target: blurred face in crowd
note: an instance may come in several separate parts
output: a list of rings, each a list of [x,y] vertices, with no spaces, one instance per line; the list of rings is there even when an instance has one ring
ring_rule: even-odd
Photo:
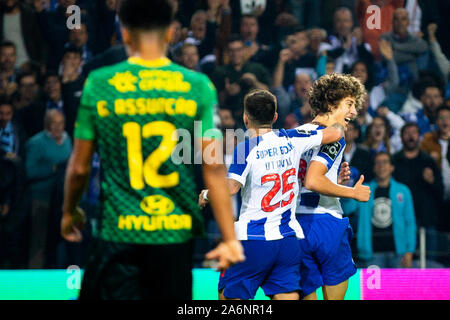
[[[18,6],[19,1],[17,0],[1,0],[0,2],[0,6],[7,12],[11,12],[12,10]]]
[[[450,110],[442,109],[437,115],[436,124],[438,128],[439,132],[441,136],[445,136],[448,138],[450,134]]]
[[[81,28],[79,29],[74,29],[70,31],[69,38],[70,43],[76,47],[79,48],[83,47],[87,42],[88,40],[88,33],[87,28],[85,24],[81,24]]]
[[[13,109],[12,105],[8,104],[1,104],[0,107],[0,128],[5,128],[8,123],[12,120],[13,116]]]
[[[318,28],[313,28],[308,31],[308,35],[310,43],[310,46],[313,51],[316,52],[318,51],[321,43],[324,37],[324,32],[322,29]]]
[[[195,39],[200,40],[204,38],[206,33],[206,25],[207,17],[205,12],[203,11],[199,11],[201,12],[197,12],[192,16],[191,23],[191,28],[193,35]]]
[[[244,46],[242,41],[232,41],[234,42],[230,42],[228,46],[229,58],[231,65],[236,66],[241,66],[244,62]]]
[[[16,51],[14,47],[12,46],[5,46],[0,49],[0,70],[3,71],[10,71],[14,70],[15,65],[17,56],[16,55]]]
[[[368,77],[368,73],[367,68],[365,64],[360,62],[355,64],[352,71],[352,75],[361,81],[362,84],[365,84],[367,81]]]
[[[63,115],[59,112],[53,112],[49,117],[48,131],[49,131],[54,140],[60,140],[62,137],[64,130],[65,124],[65,120]]]
[[[352,143],[359,137],[359,133],[357,129],[353,123],[351,122],[349,122],[347,126],[347,130],[345,132],[345,139],[347,144]]]
[[[334,27],[335,31],[339,36],[344,37],[345,37],[351,34],[353,26],[353,18],[351,13],[350,10],[346,9],[341,9],[337,11],[336,10],[334,17]]]
[[[331,61],[326,63],[326,74],[330,74],[334,73],[335,69],[335,62]]]
[[[81,65],[82,61],[81,56],[79,53],[73,52],[67,52],[64,56],[62,61],[63,67],[70,66],[74,67],[75,68],[79,68]]]
[[[242,37],[246,40],[255,41],[259,30],[258,23],[257,19],[255,17],[245,16],[242,19],[241,23],[240,32]]]
[[[199,56],[197,47],[194,45],[188,45],[183,48],[182,50],[181,59],[182,65],[189,69],[194,70],[197,65],[199,61]]]
[[[411,151],[415,150],[419,148],[420,135],[419,128],[415,126],[408,126],[404,131],[401,137],[402,142],[403,146],[406,151]]]
[[[308,46],[309,46],[309,39],[306,32],[298,32],[296,33],[288,36],[286,40],[286,44],[289,49],[295,54],[302,54],[306,51]]]
[[[174,14],[176,14],[178,12],[179,6],[179,1],[177,0],[171,0]]]
[[[235,121],[232,114],[231,110],[227,109],[220,109],[219,112],[219,116],[221,120],[221,125],[222,129],[234,129],[235,125]]]
[[[393,32],[401,36],[405,36],[407,33],[407,29],[409,25],[409,18],[408,11],[403,8],[399,8],[394,11],[393,22]]]
[[[302,100],[306,100],[307,98],[308,91],[309,91],[313,83],[311,77],[307,74],[301,73],[296,76],[294,84],[294,89],[296,93]]]
[[[19,89],[20,97],[25,100],[30,101],[34,100],[37,96],[39,88],[37,84],[36,79],[33,75],[28,75],[21,78],[19,85]]]
[[[370,98],[368,93],[366,92],[365,96],[364,94],[364,99],[362,104],[362,108],[359,111],[359,116],[365,116],[369,108],[370,104]]]
[[[58,0],[58,5],[63,8],[65,9],[70,6],[76,4],[76,0]]]
[[[443,104],[443,98],[440,90],[436,87],[427,87],[421,97],[421,101],[424,107],[425,112],[430,116],[431,115],[435,112],[437,108]]]
[[[52,100],[56,102],[60,100],[61,96],[61,83],[57,75],[53,76],[51,76],[47,77],[47,78],[44,85],[44,91],[48,97]]]
[[[386,154],[382,153],[377,155],[376,154],[374,161],[374,172],[377,180],[389,180],[395,168],[392,164],[390,160],[390,157]]]
[[[387,131],[385,123],[381,118],[377,117],[375,117],[372,122],[370,132],[368,132],[368,135],[370,135],[372,141],[376,143],[378,143],[382,142],[384,138],[387,133]]]
[[[174,30],[172,38],[170,42],[172,44],[176,44],[181,41],[182,34],[181,30],[182,30],[181,24],[179,21],[175,20],[172,23],[172,29]]]

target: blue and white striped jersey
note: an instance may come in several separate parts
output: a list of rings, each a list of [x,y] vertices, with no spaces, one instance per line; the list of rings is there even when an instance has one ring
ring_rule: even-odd
[[[342,210],[339,199],[335,197],[325,196],[307,189],[303,186],[306,173],[311,161],[318,161],[327,166],[328,170],[325,176],[336,184],[338,180],[338,176],[345,146],[345,140],[343,137],[338,141],[329,145],[318,146],[304,152],[301,156],[299,167],[299,183],[301,187],[300,194],[296,210],[296,214],[319,214],[328,213],[338,218],[342,218]],[[316,130],[320,132],[324,127],[313,124],[307,124],[297,127],[297,130]]]
[[[242,202],[239,218],[235,223],[235,232],[239,240],[275,240],[290,236],[304,237],[302,230],[295,217],[296,202],[299,190],[297,174],[297,170],[301,154],[309,149],[320,145],[323,135],[321,131],[304,132],[296,129],[288,130],[283,129],[277,132],[273,131],[245,141],[237,145],[234,151],[233,161],[228,172],[228,178],[238,181],[242,186],[241,190]]]

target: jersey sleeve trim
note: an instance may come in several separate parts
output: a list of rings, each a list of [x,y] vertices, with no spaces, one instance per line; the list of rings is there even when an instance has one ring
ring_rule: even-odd
[[[235,148],[233,155],[233,160],[228,171],[229,177],[231,173],[232,174],[241,177],[240,180],[234,179],[238,181],[243,185],[245,184],[246,177],[249,171],[248,157],[253,149],[257,146],[260,141],[262,141],[262,137],[255,137],[257,138],[250,139],[238,144]]]
[[[343,150],[345,146],[345,140],[346,139],[342,138],[340,140],[336,142],[331,144],[323,145],[319,150],[319,151],[315,157],[313,157],[312,161],[316,160],[321,162],[325,164],[329,170],[333,165],[338,156]]]
[[[244,178],[240,175],[230,172],[228,172],[227,177],[229,179],[235,180],[235,181],[239,182],[242,186],[245,185],[246,178]]]

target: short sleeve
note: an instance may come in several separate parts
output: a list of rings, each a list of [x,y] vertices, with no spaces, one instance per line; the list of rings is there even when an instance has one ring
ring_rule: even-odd
[[[238,181],[242,185],[244,186],[251,166],[248,162],[248,158],[252,149],[258,143],[253,140],[247,140],[239,144],[235,147],[233,155],[233,159],[228,171],[228,178]]]
[[[218,127],[220,123],[220,119],[217,113],[218,100],[217,97],[217,92],[212,82],[205,75],[202,78],[201,84],[198,89],[200,90],[199,95],[199,105],[198,112],[196,120],[201,122],[201,130],[199,130],[199,126],[196,126],[197,129],[196,136],[200,136],[203,138],[215,138],[222,139],[222,134]]]
[[[321,145],[323,136],[322,130],[314,130],[308,131],[300,129],[291,129],[286,131],[287,135],[290,137],[296,149],[302,153],[308,150]]]
[[[343,149],[345,146],[345,142],[344,138],[342,138],[338,141],[330,144],[324,145],[320,148],[318,152],[312,157],[311,161],[318,161],[322,163],[327,166],[328,170],[332,167],[339,154]]]
[[[82,94],[80,105],[77,116],[75,124],[74,136],[76,139],[89,140],[95,140],[95,112],[96,102],[94,98],[93,91],[93,82],[91,77],[88,77],[85,83]]]

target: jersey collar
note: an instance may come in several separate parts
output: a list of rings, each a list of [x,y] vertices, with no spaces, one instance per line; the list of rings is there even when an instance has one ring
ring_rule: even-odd
[[[171,60],[166,57],[156,59],[152,60],[146,60],[142,58],[133,56],[135,57],[131,57],[127,59],[130,64],[134,64],[146,67],[155,68],[157,68],[167,66],[171,63]]]

